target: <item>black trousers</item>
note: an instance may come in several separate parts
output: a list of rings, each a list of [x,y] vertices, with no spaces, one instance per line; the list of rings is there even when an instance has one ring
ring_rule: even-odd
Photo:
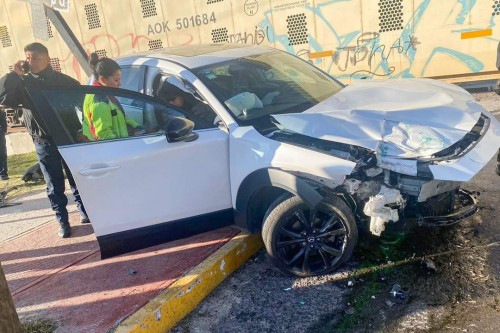
[[[8,175],[7,158],[7,153],[6,142],[5,133],[1,131],[0,132],[0,177],[5,177]]]
[[[47,187],[47,194],[53,211],[55,212],[57,221],[62,225],[68,223],[68,212],[66,207],[68,202],[68,200],[65,194],[65,188],[64,169],[77,206],[80,212],[81,218],[86,218],[87,215],[74,180],[69,169],[59,153],[56,146],[49,141],[37,139],[34,139],[35,148],[40,165]]]

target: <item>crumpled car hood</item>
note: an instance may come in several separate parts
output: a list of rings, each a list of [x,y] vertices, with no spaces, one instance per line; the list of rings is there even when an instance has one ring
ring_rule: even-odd
[[[399,158],[408,158],[427,157],[452,145],[462,139],[474,126],[484,111],[468,92],[459,87],[430,79],[398,79],[382,81],[358,81],[348,86],[330,98],[309,109],[302,113],[278,115],[273,116],[279,123],[282,129],[321,139],[360,146],[373,150],[380,156]]]

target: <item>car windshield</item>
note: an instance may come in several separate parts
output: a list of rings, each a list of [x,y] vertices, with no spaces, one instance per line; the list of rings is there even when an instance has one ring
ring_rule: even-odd
[[[252,124],[257,119],[276,114],[302,112],[328,98],[343,88],[343,85],[312,65],[296,57],[282,51],[275,51],[236,59],[199,68],[192,70],[207,87],[234,116],[240,124]]]

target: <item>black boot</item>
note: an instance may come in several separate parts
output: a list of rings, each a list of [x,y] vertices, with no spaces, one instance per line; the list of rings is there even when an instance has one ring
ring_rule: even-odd
[[[63,238],[67,238],[70,237],[71,233],[71,228],[69,224],[70,223],[61,223],[60,226],[60,228],[58,232],[59,237]]]
[[[500,148],[499,151],[497,155],[497,161],[496,172],[500,177]]]

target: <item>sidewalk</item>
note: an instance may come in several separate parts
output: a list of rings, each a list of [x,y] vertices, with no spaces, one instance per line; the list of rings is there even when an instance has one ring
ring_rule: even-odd
[[[117,332],[165,332],[186,315],[227,276],[235,270],[260,248],[260,237],[246,235],[233,228],[226,228],[100,261],[99,248],[91,225],[83,225],[78,222],[78,214],[74,212],[74,205],[70,206],[71,210],[70,219],[73,235],[67,239],[57,237],[57,225],[53,220],[51,209],[42,209],[45,192],[40,192],[21,198],[21,205],[0,209],[0,259],[19,315],[22,321],[38,318],[54,320],[59,324],[58,332],[106,332],[115,327]]]

